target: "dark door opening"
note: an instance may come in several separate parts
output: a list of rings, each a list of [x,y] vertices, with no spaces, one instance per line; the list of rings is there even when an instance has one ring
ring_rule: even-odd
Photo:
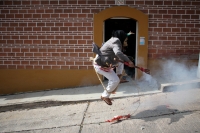
[[[129,46],[125,47],[123,52],[128,56],[133,59],[133,61],[135,64],[136,52],[136,21],[132,19],[125,19],[121,18],[119,19],[115,18],[117,19],[109,19],[105,20],[104,27],[104,42],[105,42],[110,39],[114,30],[122,30],[126,32],[127,33],[131,31],[131,32],[135,33],[135,34],[133,34],[128,37],[128,42],[127,40],[128,45]],[[135,78],[135,69],[131,68],[128,68],[125,66],[126,71],[127,69],[126,73],[132,77]]]

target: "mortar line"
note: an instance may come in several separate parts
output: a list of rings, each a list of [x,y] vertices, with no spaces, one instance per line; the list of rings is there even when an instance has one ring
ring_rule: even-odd
[[[83,127],[83,123],[86,115],[86,113],[90,104],[89,100],[87,103],[87,106],[84,112],[84,113],[80,126],[79,133],[81,133]]]

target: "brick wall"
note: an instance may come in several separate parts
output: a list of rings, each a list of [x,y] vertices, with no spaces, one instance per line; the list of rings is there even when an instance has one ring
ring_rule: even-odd
[[[92,69],[91,62],[88,61],[88,57],[92,56],[91,47],[93,40],[93,14],[97,13],[109,7],[116,6],[114,0],[45,0],[41,1],[37,0],[0,0],[0,69]],[[197,0],[159,0],[155,1],[147,0],[125,0],[126,5],[138,9],[149,16],[149,45],[148,54],[150,59],[165,58],[177,58],[198,59],[198,55],[200,50],[200,2]]]

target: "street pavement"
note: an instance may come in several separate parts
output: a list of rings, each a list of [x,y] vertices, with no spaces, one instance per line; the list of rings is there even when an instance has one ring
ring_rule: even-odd
[[[113,104],[112,106],[107,105],[104,101],[100,100],[100,96],[103,90],[101,85],[86,87],[82,87],[70,89],[65,89],[35,92],[24,93],[12,95],[4,95],[0,96],[0,133],[7,133],[9,132],[14,133],[136,133],[134,132],[143,133],[196,133],[200,132],[200,88],[199,84],[192,84],[171,87],[166,87],[166,91],[161,92],[156,84],[153,85],[148,82],[134,82],[136,81],[120,84],[117,94],[111,96]],[[122,115],[126,115],[130,113],[130,118],[112,122],[107,122],[105,121],[111,119],[115,116]]]

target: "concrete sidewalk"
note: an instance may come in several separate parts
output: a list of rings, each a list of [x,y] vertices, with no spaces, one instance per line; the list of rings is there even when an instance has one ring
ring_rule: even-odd
[[[82,87],[63,89],[51,90],[36,92],[21,93],[12,95],[4,95],[0,96],[0,108],[2,107],[16,105],[28,104],[32,103],[47,102],[70,102],[98,100],[100,100],[100,98],[101,94],[104,90],[101,84],[95,86]],[[157,78],[153,78],[150,76],[148,80],[132,80],[132,79],[128,77],[126,78],[129,82],[124,83],[120,84],[116,93],[111,95],[111,98],[118,98],[143,95],[159,93],[163,92],[163,87],[166,87],[175,85],[179,85],[183,84],[185,86],[186,84],[195,83],[199,83],[200,79],[195,78],[186,82],[178,82],[170,83],[166,81],[162,81],[161,79]],[[104,81],[104,86],[106,86],[108,82]],[[200,84],[198,84],[197,89],[199,85]]]
[[[98,100],[99,100],[101,95],[101,94],[104,90],[101,84],[100,85],[94,86],[82,87],[67,89],[52,90],[36,92],[21,93],[12,95],[4,95],[0,96],[0,107],[14,105],[32,103],[40,102],[53,101],[69,102],[76,101]],[[153,86],[151,85],[147,82],[134,81],[129,78],[126,79],[130,81],[128,82],[120,84],[116,93],[117,94],[112,94],[111,98],[116,98],[132,96],[143,95],[157,93],[162,92],[158,90],[158,85],[156,84]],[[104,81],[104,86],[106,86],[108,82]]]

